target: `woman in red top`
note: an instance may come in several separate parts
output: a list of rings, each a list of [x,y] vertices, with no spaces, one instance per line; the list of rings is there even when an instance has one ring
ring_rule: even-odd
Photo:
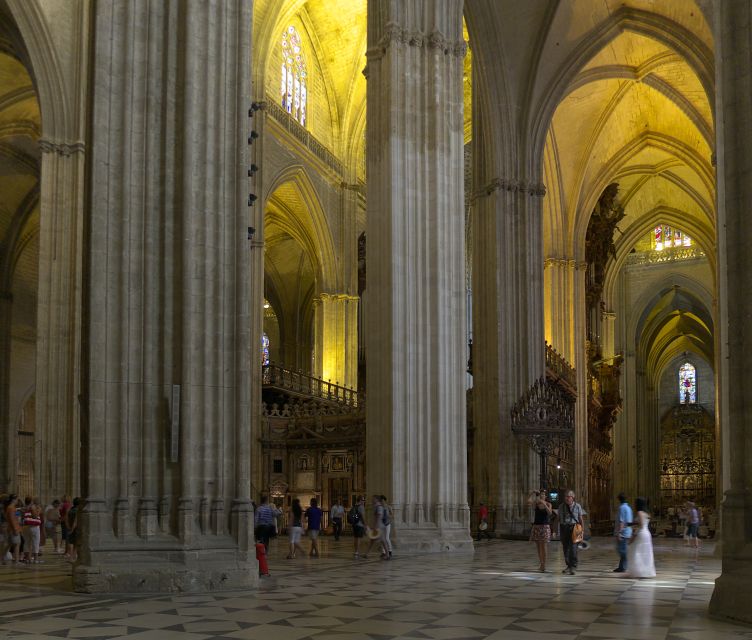
[[[40,529],[42,521],[41,516],[41,507],[35,503],[31,503],[28,507],[23,516],[23,531],[26,548],[30,555],[29,560],[30,564],[43,562],[39,559],[40,537]]]

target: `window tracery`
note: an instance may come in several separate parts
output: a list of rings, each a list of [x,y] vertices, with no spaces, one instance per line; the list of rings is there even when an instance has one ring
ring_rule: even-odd
[[[692,246],[692,240],[687,234],[680,230],[667,225],[657,225],[654,231],[654,249],[659,251],[665,249],[673,247],[687,247]]]
[[[696,404],[696,368],[688,362],[679,367],[679,392],[681,404]]]
[[[281,92],[281,104],[301,125],[305,126],[307,117],[307,70],[300,36],[294,26],[288,26],[283,33],[281,38],[282,56],[280,92]]]

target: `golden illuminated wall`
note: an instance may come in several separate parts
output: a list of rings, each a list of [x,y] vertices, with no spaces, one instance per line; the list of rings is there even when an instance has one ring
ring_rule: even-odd
[[[304,127],[328,148],[333,148],[335,144],[335,135],[333,131],[330,107],[323,73],[319,58],[320,52],[315,49],[309,33],[300,17],[296,15],[286,23],[284,29],[291,25],[295,28],[300,36],[305,57],[308,75],[307,82],[307,121]],[[269,52],[269,64],[267,68],[266,85],[266,95],[281,105],[280,84],[283,59],[281,42],[283,29],[279,29],[272,41],[272,45]]]

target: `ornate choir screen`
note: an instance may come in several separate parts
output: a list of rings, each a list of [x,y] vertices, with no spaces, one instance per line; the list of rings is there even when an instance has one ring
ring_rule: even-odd
[[[660,456],[661,462],[661,472],[660,481],[662,502],[664,507],[682,506],[688,499],[705,508],[714,508],[716,496],[716,475],[714,425],[713,417],[701,405],[685,403],[675,406],[662,419]]]

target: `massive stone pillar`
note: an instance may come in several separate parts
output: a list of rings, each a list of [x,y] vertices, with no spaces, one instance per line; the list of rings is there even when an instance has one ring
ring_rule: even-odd
[[[538,455],[531,450],[529,442],[514,435],[511,430],[510,411],[527,390],[544,374],[545,360],[543,298],[543,272],[541,208],[542,185],[506,178],[495,178],[476,191],[474,236],[476,240],[473,271],[477,276],[474,282],[474,383],[475,467],[482,473],[489,492],[488,500],[497,512],[496,531],[505,535],[522,535],[529,527],[529,516],[526,501],[527,493],[539,485],[540,465]]]
[[[251,1],[201,0],[129,3],[103,0],[96,4],[94,20],[90,206],[85,238],[85,323],[82,455],[85,503],[81,559],[73,571],[77,590],[106,592],[235,589],[256,584],[250,497],[250,366],[257,367],[259,342],[251,344],[250,327],[260,324],[261,307],[249,314],[251,254],[258,253],[248,239],[248,162]]]
[[[386,494],[393,505],[401,549],[432,551],[472,550],[467,499],[465,377],[466,360],[465,323],[462,76],[465,47],[462,32],[462,0],[368,0],[367,101],[368,196],[367,209],[368,266],[367,363],[367,484],[369,491]]]
[[[82,286],[82,245],[84,198],[84,143],[74,141],[55,141],[42,138],[39,143],[42,152],[40,202],[40,251],[38,288],[36,374],[36,411],[40,461],[42,466],[40,496],[50,498],[64,492],[73,496],[80,494],[80,449],[79,416]]]
[[[752,226],[749,221],[749,205],[752,200],[752,155],[748,152],[752,139],[752,42],[749,37],[749,26],[752,21],[752,2],[748,0],[730,0],[714,3],[714,31],[716,47],[717,198],[718,204],[717,226],[719,313],[719,355],[716,362],[722,456],[724,497],[721,507],[722,529],[722,575],[717,579],[710,606],[712,614],[752,623],[752,610],[749,605],[752,568],[752,404],[747,386],[748,368],[752,355],[749,318],[752,313],[752,298],[749,294],[752,274],[752,253],[748,250],[752,239]]]

